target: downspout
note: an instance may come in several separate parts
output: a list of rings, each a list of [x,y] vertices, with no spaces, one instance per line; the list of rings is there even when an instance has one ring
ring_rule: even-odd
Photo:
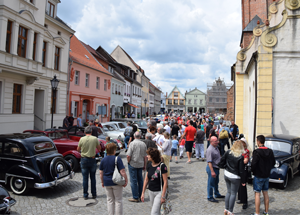
[[[256,133],[256,129],[257,113],[257,58],[258,54],[257,56],[257,50],[254,54],[253,52],[253,56],[255,64],[255,90],[254,88],[255,92],[255,99],[254,116],[254,122],[253,143],[253,151],[255,148]]]
[[[70,58],[70,46],[71,38],[75,35],[73,34],[72,33],[69,41],[68,56],[68,62],[69,60],[68,65],[69,65],[67,77],[68,82],[67,87],[67,93],[66,91],[67,95],[66,110],[66,115],[69,115],[68,110],[69,112],[69,108],[70,100],[69,102],[70,96],[70,77],[71,67],[73,63],[72,59],[71,61]]]

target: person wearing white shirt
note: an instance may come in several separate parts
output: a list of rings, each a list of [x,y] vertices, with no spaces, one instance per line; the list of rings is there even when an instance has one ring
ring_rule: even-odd
[[[151,140],[155,141],[158,146],[158,150],[162,151],[161,150],[161,148],[165,140],[163,133],[163,128],[158,128],[156,136]]]
[[[169,123],[165,121],[164,124],[164,128],[166,132],[170,134],[171,133],[171,129],[168,124]]]

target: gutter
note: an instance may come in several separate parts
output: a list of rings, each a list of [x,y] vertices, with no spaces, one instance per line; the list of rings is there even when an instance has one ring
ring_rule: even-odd
[[[71,39],[74,35],[75,34],[71,34],[71,36],[69,40],[68,56],[68,62],[69,60],[68,65],[69,65],[67,77],[68,82],[67,87],[66,93],[67,93],[66,111],[66,115],[69,114],[69,110],[70,98],[70,74],[73,62],[70,58],[70,45]]]
[[[257,59],[258,53],[256,52],[258,51],[254,52],[252,56],[254,60],[255,64],[255,99],[254,116],[254,122],[253,143],[253,151],[255,148],[255,143],[256,133],[256,129],[257,113]]]

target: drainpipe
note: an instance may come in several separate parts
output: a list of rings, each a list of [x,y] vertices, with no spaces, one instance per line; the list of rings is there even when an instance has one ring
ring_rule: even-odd
[[[68,82],[67,87],[67,93],[66,91],[67,95],[66,110],[66,115],[70,114],[68,113],[70,101],[69,102],[70,96],[70,74],[73,62],[74,61],[70,60],[70,46],[71,38],[75,35],[73,34],[72,33],[69,41],[68,56],[68,62],[69,60],[68,65],[69,65],[67,77]]]
[[[258,57],[257,50],[254,54],[253,52],[253,56],[255,64],[255,90],[254,88],[255,92],[255,99],[254,116],[254,122],[253,143],[253,150],[255,149],[255,145],[256,133],[256,129],[257,113],[257,55]]]

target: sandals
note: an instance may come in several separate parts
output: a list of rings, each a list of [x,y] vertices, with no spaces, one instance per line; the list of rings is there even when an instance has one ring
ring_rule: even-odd
[[[224,215],[235,215],[233,213],[225,209],[224,210]]]

